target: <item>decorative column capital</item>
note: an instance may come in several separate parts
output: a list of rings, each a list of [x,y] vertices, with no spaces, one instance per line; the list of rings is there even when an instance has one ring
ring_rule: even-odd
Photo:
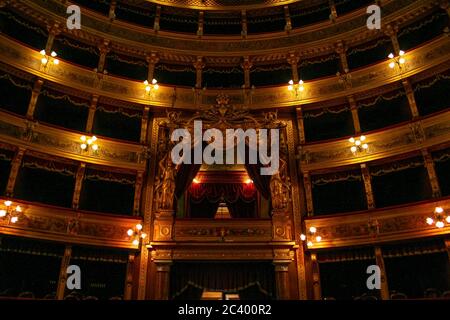
[[[252,68],[253,64],[249,56],[245,56],[244,58],[243,56],[243,63],[242,61],[241,66],[244,70],[244,71],[249,70]]]
[[[334,44],[335,52],[339,54],[340,55],[345,54],[348,49],[348,47],[346,43],[344,41],[340,40]]]
[[[160,59],[158,53],[153,51],[146,54],[146,60],[149,65],[154,65],[158,63]]]
[[[384,34],[390,37],[393,37],[397,35],[399,28],[397,24],[388,24],[384,26],[383,30]]]
[[[104,41],[99,42],[98,46],[97,46],[99,50],[101,55],[106,55],[110,50],[110,41],[106,39],[102,40]]]
[[[194,68],[198,71],[203,69],[205,66],[204,60],[202,56],[198,56],[196,59],[196,60],[193,64]]]
[[[292,66],[297,66],[300,60],[300,57],[298,53],[294,52],[290,52],[287,57],[287,62]]]
[[[49,35],[55,36],[59,35],[62,31],[62,27],[60,26],[59,22],[53,22],[47,25],[47,30],[49,33]]]

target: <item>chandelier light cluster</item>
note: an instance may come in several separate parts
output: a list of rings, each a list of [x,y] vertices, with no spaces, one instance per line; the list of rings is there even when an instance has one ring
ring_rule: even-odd
[[[358,153],[364,152],[368,151],[369,147],[369,145],[363,141],[367,140],[365,139],[367,138],[363,135],[358,138],[351,137],[349,140],[350,143],[352,143],[350,150],[355,156]]]
[[[389,63],[389,67],[392,69],[394,69],[397,64],[401,70],[403,64],[405,64],[406,60],[404,56],[405,56],[405,52],[402,50],[400,50],[398,56],[396,56],[392,53],[389,54],[388,57],[392,61]]]
[[[138,246],[140,244],[141,238],[142,240],[145,239],[147,236],[147,234],[142,231],[143,227],[141,224],[137,224],[134,228],[135,229],[130,229],[127,231],[127,235],[134,240],[131,241],[134,246]]]
[[[96,144],[97,138],[96,136],[88,137],[87,137],[83,135],[83,136],[80,137],[80,142],[81,140],[80,146],[81,150],[86,151],[90,150],[91,148],[94,152],[98,150],[99,148],[100,147]]]
[[[301,241],[306,242],[308,248],[309,247],[313,247],[315,242],[316,243],[317,243],[322,241],[322,237],[319,235],[318,234],[317,228],[313,226],[312,225],[309,229],[307,234],[301,234],[300,237]]]
[[[148,94],[159,89],[158,81],[155,79],[154,78],[151,82],[151,83],[147,80],[144,81],[145,89],[145,90]]]
[[[22,212],[22,208],[18,205],[17,206],[13,206],[13,202],[8,200],[4,202],[4,208],[0,209],[0,219],[9,218],[11,222],[11,223],[15,223],[19,220],[19,216],[20,216]]]
[[[42,55],[41,62],[43,66],[47,66],[49,64],[59,65],[59,60],[55,57],[57,57],[57,53],[54,51],[53,51],[49,54],[47,54],[46,50],[41,50],[40,53],[41,57]]]
[[[294,81],[292,80],[289,81],[288,89],[289,91],[294,92],[296,96],[300,95],[300,93],[301,93],[305,90],[304,85],[304,81],[300,79],[298,83],[294,83]]]
[[[426,223],[431,226],[432,225],[433,225],[438,228],[442,228],[444,227],[446,223],[450,225],[450,215],[447,215],[442,207],[436,207],[434,211],[434,213],[433,217],[429,217],[426,219]]]

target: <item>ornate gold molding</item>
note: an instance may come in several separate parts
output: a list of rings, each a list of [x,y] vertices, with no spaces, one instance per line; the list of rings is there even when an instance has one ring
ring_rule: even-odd
[[[426,223],[426,218],[435,211],[434,210],[437,205],[447,208],[450,206],[450,198],[446,198],[433,200],[429,202],[391,208],[373,210],[369,210],[361,213],[351,213],[343,215],[309,218],[305,220],[307,230],[312,226],[316,227],[320,232],[323,238],[322,242],[314,244],[314,249],[320,249],[327,248],[373,244],[394,241],[450,234],[450,226],[439,229]],[[374,233],[371,226],[375,220],[378,226],[377,231]]]
[[[23,213],[18,222],[14,224],[10,223],[8,219],[0,219],[0,234],[6,234],[68,243],[132,249],[135,249],[127,235],[127,230],[134,227],[137,223],[141,223],[141,219],[137,217],[128,217],[86,213],[69,209],[59,208],[35,204],[15,200],[13,201],[21,206]],[[6,199],[0,199],[2,203]]]
[[[46,72],[40,70],[40,53],[0,35],[0,59],[11,66],[25,71],[46,80],[59,83],[71,88],[99,96],[103,96],[140,104],[144,106],[152,106],[191,109],[206,107],[214,103],[218,94],[227,94],[234,105],[243,105],[245,101],[245,90],[205,90],[200,97],[200,101],[196,104],[197,93],[191,88],[175,88],[161,85],[159,89],[153,96],[149,97],[143,87],[141,82],[127,80],[108,75],[104,75],[101,82],[97,82],[97,73],[63,61],[56,67],[52,68]],[[406,54],[407,60],[402,75],[394,69],[389,68],[387,61],[352,72],[352,87],[345,89],[340,85],[335,76],[305,83],[301,101],[287,90],[287,86],[262,88],[254,90],[247,106],[251,109],[276,108],[302,105],[341,98],[384,86],[412,76],[428,69],[441,65],[444,70],[448,68],[446,64],[450,59],[450,38],[442,36]],[[0,66],[3,70],[8,68],[5,66]]]
[[[303,146],[300,151],[300,166],[303,171],[310,171],[354,164],[366,163],[375,160],[410,152],[416,151],[450,141],[450,110],[444,112],[385,130],[373,133],[365,134],[369,148],[367,153],[355,156],[350,150],[351,145],[346,138],[334,141]]]
[[[20,117],[4,112],[0,111],[0,141],[31,150],[41,152],[92,164],[104,165],[133,170],[142,171],[146,171],[146,154],[144,146],[100,138],[98,143],[100,147],[97,153],[89,153],[81,152],[80,143],[80,134],[30,121]]]

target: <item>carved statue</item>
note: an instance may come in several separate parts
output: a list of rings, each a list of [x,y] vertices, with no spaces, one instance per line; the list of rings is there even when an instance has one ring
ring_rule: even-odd
[[[287,209],[290,197],[290,184],[285,177],[287,176],[284,173],[286,166],[285,160],[280,159],[280,168],[271,178],[270,184],[270,188],[272,203],[272,209]]]
[[[158,209],[168,210],[172,210],[173,208],[175,192],[177,168],[172,161],[169,152],[159,163],[159,167],[162,173],[160,179],[158,179],[156,189],[156,201]]]

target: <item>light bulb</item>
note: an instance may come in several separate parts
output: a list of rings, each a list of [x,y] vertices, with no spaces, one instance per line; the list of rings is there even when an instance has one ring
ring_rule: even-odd
[[[93,151],[97,151],[98,149],[98,145],[96,144],[95,143],[92,147]]]
[[[18,205],[15,209],[16,212],[22,212],[22,208],[19,206]]]
[[[388,58],[393,59],[394,58],[394,54],[392,53],[391,52],[388,56]]]
[[[293,86],[291,85],[289,85],[288,88],[289,91],[293,91]]]
[[[308,241],[307,245],[308,247],[312,247],[313,246],[313,242],[312,241]]]
[[[148,236],[147,235],[146,233],[142,233],[141,236],[142,239],[144,239]]]
[[[352,146],[350,149],[352,153],[356,153],[357,149],[357,147],[356,146]]]
[[[47,64],[48,61],[47,58],[42,58],[41,60],[42,64]]]
[[[304,91],[304,87],[302,86],[300,86],[299,89],[302,93]]]
[[[56,57],[57,55],[58,54],[54,51],[52,51],[51,54],[52,57]]]
[[[435,222],[434,221],[432,218],[428,218],[427,217],[426,222],[428,225],[431,225]]]
[[[349,140],[350,143],[354,143],[355,142],[355,138],[351,137]]]
[[[444,223],[442,221],[438,221],[437,223],[436,221],[436,227],[439,228],[443,228],[444,227]]]
[[[369,144],[364,144],[363,143],[362,148],[367,150],[369,146],[367,145]]]
[[[450,216],[447,216],[446,218],[446,222],[449,223],[450,223]]]
[[[148,92],[150,92],[151,89],[150,86],[148,86],[144,89]]]
[[[54,59],[53,62],[55,65],[59,65],[59,60],[58,59]]]
[[[319,242],[323,239],[322,238],[321,236],[317,236],[316,239],[317,242]]]
[[[144,86],[145,84],[146,86],[149,84],[148,80],[145,80],[144,82]]]
[[[0,217],[2,217],[2,218],[6,216],[7,215],[7,211],[5,210],[0,210]]]
[[[4,205],[8,207],[12,205],[12,201],[8,201],[10,200],[6,201],[5,200]]]
[[[315,233],[317,231],[316,227],[312,227],[314,226],[310,227],[309,231],[312,233]]]
[[[404,64],[406,60],[404,58],[400,58],[399,61],[400,64]]]
[[[197,184],[201,182],[196,178],[194,178],[193,181],[193,183]]]
[[[97,137],[95,136],[94,136],[90,139],[94,142],[97,141]]]
[[[132,243],[134,246],[138,246],[139,244],[139,240],[135,239],[135,241],[134,239]]]
[[[87,136],[81,136],[80,139],[82,142],[85,142],[87,138],[85,137]]]
[[[405,53],[402,49],[401,51],[400,49],[399,54],[401,56],[405,55]]]
[[[293,79],[292,81],[291,79],[289,82],[289,85],[293,85],[294,83]]]
[[[43,57],[44,56],[46,55],[46,51],[45,50],[41,50],[40,53]]]
[[[360,146],[361,145],[361,141],[360,140],[356,140],[355,143],[356,146]]]
[[[93,143],[92,139],[88,139],[87,142],[88,145],[91,145]]]
[[[136,229],[140,231],[141,229],[142,231],[143,226],[141,224],[137,224],[136,227]]]
[[[389,66],[392,70],[395,66],[395,63],[393,62],[392,61],[389,65]]]
[[[159,89],[159,85],[157,84],[154,85],[154,90],[158,90]]]
[[[304,241],[306,240],[306,236],[303,234],[301,234],[300,237],[301,240]]]
[[[87,149],[87,145],[83,143],[84,144],[80,144],[82,145],[80,146],[82,150],[86,150]]]
[[[364,135],[360,137],[360,141],[365,141],[366,139],[366,135],[365,137]]]
[[[436,213],[440,214],[444,212],[443,208],[441,207],[436,207],[435,209],[435,213]]]
[[[18,221],[18,217],[12,217],[11,219],[11,223],[16,223]]]
[[[299,82],[300,85],[304,84],[304,82],[305,81],[301,80]]]
[[[130,228],[127,232],[128,236],[132,236],[134,233],[135,232],[131,229]]]
[[[155,79],[153,79],[152,82],[152,84],[156,85],[157,84],[157,80]]]

